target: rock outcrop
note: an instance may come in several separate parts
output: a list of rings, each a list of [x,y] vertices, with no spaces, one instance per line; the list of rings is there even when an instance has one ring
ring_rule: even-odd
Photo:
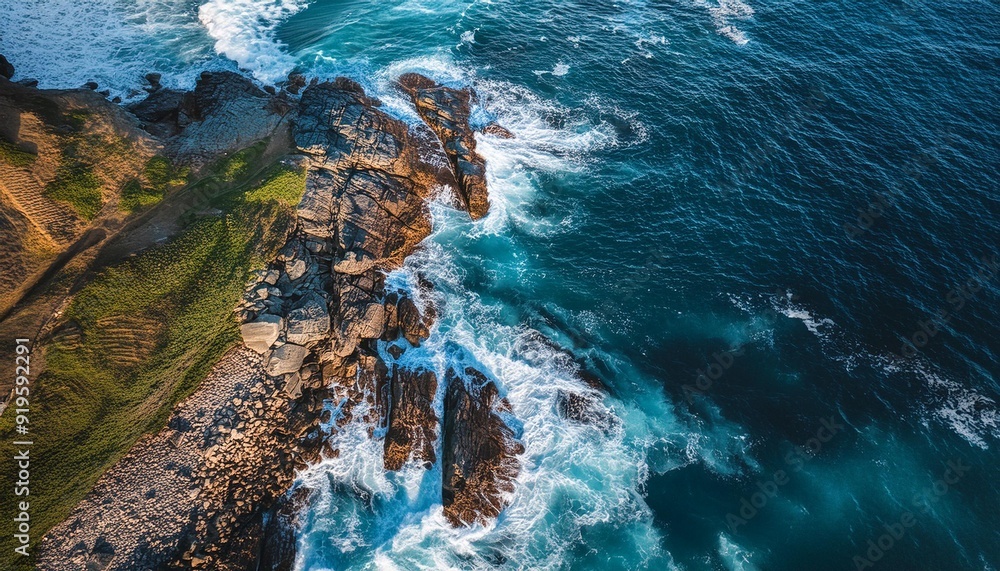
[[[423,370],[415,371],[394,367],[390,387],[390,406],[384,448],[384,465],[387,470],[400,470],[407,461],[413,460],[421,463],[428,468],[436,462],[434,447],[437,438],[436,431],[438,419],[433,407],[433,402],[437,389],[436,375],[431,371]]]
[[[419,74],[410,73],[399,77],[399,85],[409,94],[421,117],[437,135],[453,167],[458,184],[457,190],[461,200],[473,219],[479,219],[486,215],[489,205],[485,171],[486,160],[477,153],[474,133],[469,123],[474,92],[468,88],[459,90],[442,86]]]
[[[1,76],[7,79],[11,79],[15,72],[14,66],[0,53],[0,76]]]
[[[143,100],[127,106],[129,110],[142,121],[147,131],[166,141],[167,152],[179,162],[197,167],[223,154],[234,152],[273,135],[278,129],[293,106],[282,94],[269,94],[246,77],[232,71],[202,72],[193,91],[187,92],[161,87],[157,77],[150,81],[149,95]]]
[[[514,481],[520,470],[516,456],[523,453],[524,449],[502,417],[511,413],[509,402],[499,396],[496,385],[476,369],[466,368],[462,376],[452,369],[448,370],[443,441],[443,495],[444,515],[453,525],[486,524],[500,513],[506,505],[506,498],[514,489]]]

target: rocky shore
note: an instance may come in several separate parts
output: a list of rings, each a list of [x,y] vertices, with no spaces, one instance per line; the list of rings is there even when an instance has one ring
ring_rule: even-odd
[[[261,140],[307,173],[305,193],[298,207],[296,226],[276,258],[253,278],[236,312],[245,346],[228,352],[194,393],[177,406],[164,429],[140,441],[106,473],[67,519],[48,533],[38,549],[38,569],[153,569],[284,570],[293,567],[296,510],[309,498],[309,490],[291,490],[297,471],[324,457],[342,453],[325,445],[328,435],[351,420],[368,423],[373,439],[384,433],[384,469],[397,470],[411,462],[427,467],[443,461],[442,499],[445,517],[456,526],[488,522],[504,509],[519,470],[522,447],[507,423],[512,411],[486,373],[469,367],[440,379],[431,371],[406,369],[394,361],[429,336],[436,310],[401,290],[386,290],[385,277],[431,233],[427,200],[448,187],[474,219],[488,211],[484,159],[475,152],[475,137],[468,121],[474,92],[441,87],[423,76],[408,74],[399,79],[426,125],[410,126],[378,109],[381,104],[350,79],[320,82],[293,75],[280,89],[262,89],[237,73],[204,73],[193,92],[169,91],[150,76],[149,98],[127,108],[174,160],[197,167],[216,157]],[[443,393],[443,418],[439,418],[431,404]],[[489,136],[511,136],[493,124]]]

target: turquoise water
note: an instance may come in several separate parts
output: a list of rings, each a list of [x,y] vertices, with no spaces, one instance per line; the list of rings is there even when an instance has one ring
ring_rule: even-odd
[[[995,570],[1000,567],[1000,417],[997,413],[1000,225],[998,216],[1000,5],[977,1],[844,3],[790,1],[562,2],[328,1],[67,2],[61,13],[94,22],[43,44],[31,39],[47,32],[39,13],[56,19],[53,0],[0,15],[0,48],[21,71],[55,87],[95,79],[126,96],[147,70],[162,71],[175,86],[189,84],[198,69],[243,66],[265,81],[278,79],[295,67],[317,76],[350,75],[381,97],[392,114],[417,121],[391,81],[405,71],[419,71],[450,85],[474,84],[480,95],[477,121],[497,120],[516,134],[514,141],[481,138],[491,189],[491,214],[472,224],[443,197],[433,205],[435,233],[391,280],[411,288],[418,271],[434,280],[441,317],[428,343],[403,357],[442,372],[452,362],[475,362],[490,373],[511,401],[527,452],[510,508],[488,529],[451,530],[440,515],[439,468],[384,475],[380,447],[357,425],[334,437],[342,455],[303,474],[302,482],[320,489],[299,539],[300,569],[423,568],[777,570]],[[604,405],[621,420],[609,431],[565,422],[555,413],[556,392],[579,385],[579,369],[610,385]],[[82,53],[95,65],[52,66],[66,50]],[[568,356],[539,341],[539,333],[559,343]]]

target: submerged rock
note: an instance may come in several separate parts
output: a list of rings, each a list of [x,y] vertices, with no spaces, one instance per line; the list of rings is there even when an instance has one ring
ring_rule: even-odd
[[[556,404],[557,411],[562,418],[578,423],[590,425],[607,434],[619,424],[618,420],[600,401],[600,395],[596,393],[571,392],[560,390],[557,391]]]
[[[504,127],[494,122],[489,124],[482,128],[481,133],[492,135],[504,139],[514,139],[515,135],[510,131]]]

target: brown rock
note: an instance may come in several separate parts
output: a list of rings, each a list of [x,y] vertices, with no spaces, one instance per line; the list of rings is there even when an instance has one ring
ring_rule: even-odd
[[[12,78],[15,72],[14,66],[0,53],[0,76],[4,77],[8,79]]]
[[[505,139],[514,139],[515,135],[510,131],[502,126],[494,122],[489,124],[482,128],[481,132],[490,135]]]
[[[457,191],[464,206],[473,219],[483,218],[489,209],[488,193],[485,176],[485,159],[475,151],[476,145],[473,131],[469,125],[469,120],[474,92],[468,88],[459,90],[438,85],[432,80],[419,74],[409,73],[399,77],[398,84],[410,95],[420,116],[438,137],[451,164],[458,184]]]
[[[450,369],[447,375],[448,386],[444,404],[443,453],[443,482],[442,487],[444,514],[451,524],[456,526],[487,522],[497,516],[507,506],[507,496],[514,490],[514,481],[521,468],[516,456],[524,452],[523,446],[515,439],[513,432],[497,413],[509,410],[510,406],[506,399],[500,398],[495,384],[474,368],[465,368],[467,381]]]
[[[394,366],[390,388],[390,404],[387,431],[384,444],[384,465],[387,470],[399,470],[410,458],[422,462],[428,469],[436,460],[434,449],[438,419],[432,407],[437,387],[436,375],[432,371],[424,370],[413,371]]]

